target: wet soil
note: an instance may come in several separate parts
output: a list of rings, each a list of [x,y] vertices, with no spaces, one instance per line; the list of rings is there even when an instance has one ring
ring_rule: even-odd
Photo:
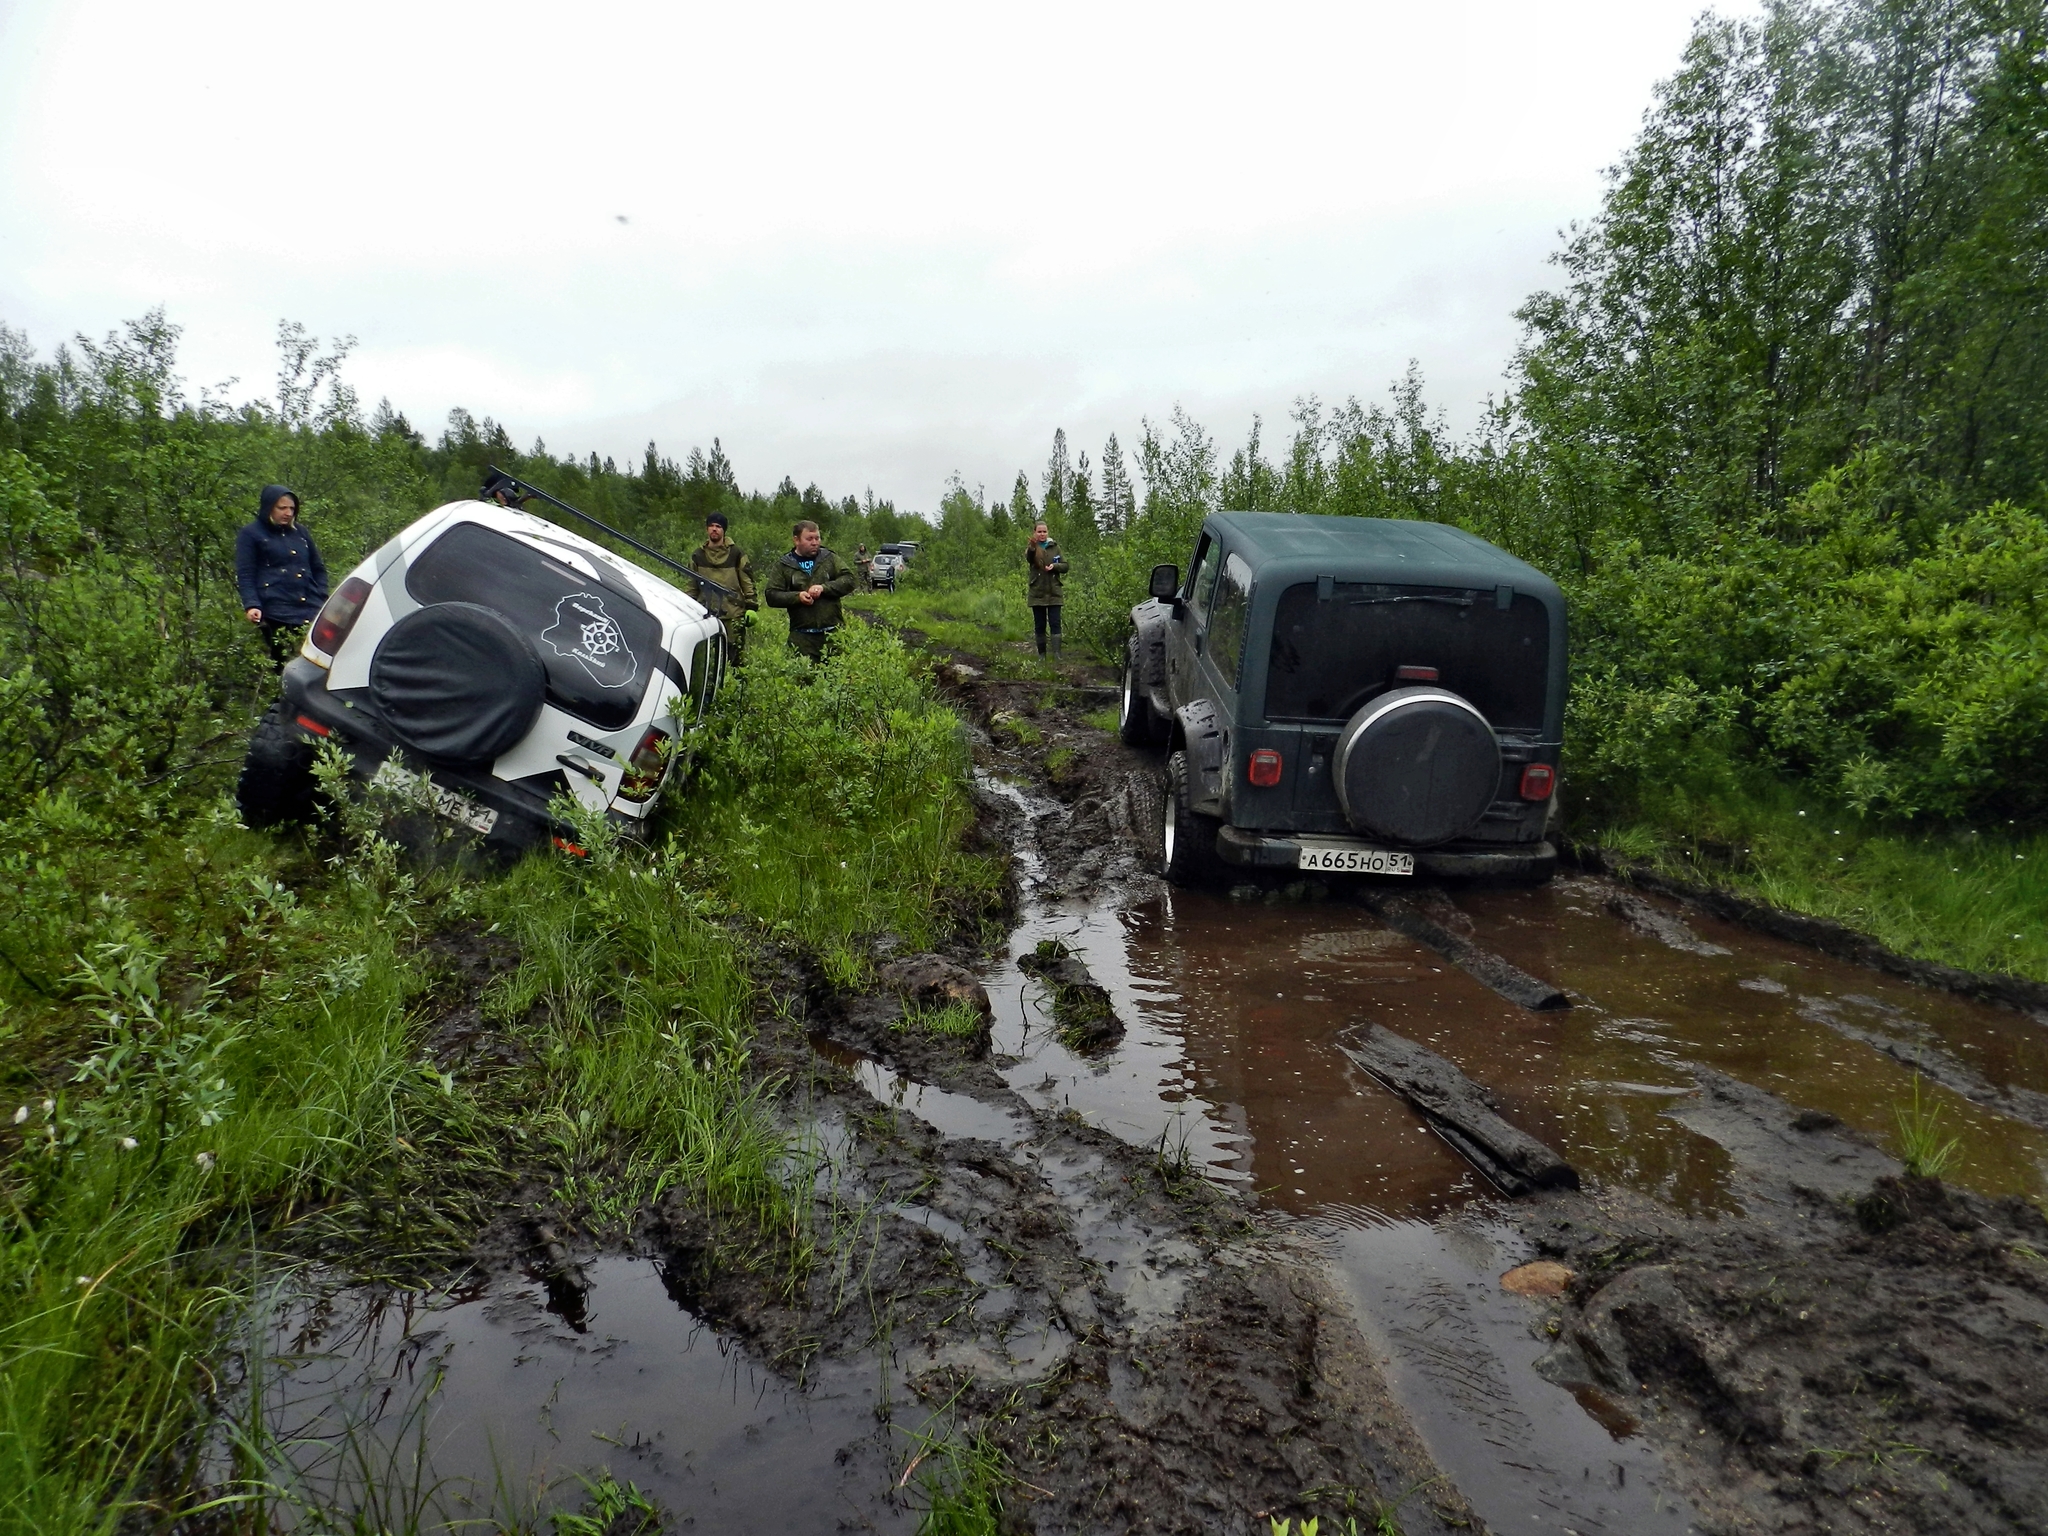
[[[672,1529],[911,1529],[937,1436],[979,1433],[1008,1457],[1005,1530],[1265,1532],[1269,1516],[1386,1512],[1401,1532],[2040,1531],[2048,1517],[2040,1402],[2048,1372],[2041,1196],[2048,1191],[2048,1031],[2025,1014],[1927,988],[1604,876],[1576,874],[1538,891],[1385,883],[1441,930],[1563,991],[1569,1008],[1523,1009],[1362,904],[1357,884],[1263,880],[1212,893],[1169,890],[1150,871],[1158,766],[1084,721],[1103,694],[1001,680],[957,655],[941,676],[971,725],[985,844],[1011,855],[1013,932],[992,952],[970,927],[940,956],[905,956],[883,935],[875,960],[901,986],[843,996],[793,954],[766,962],[757,1059],[804,1144],[819,1243],[808,1265],[769,1264],[677,1194],[643,1213],[624,1252],[536,1197],[486,1234],[467,1282],[416,1296],[335,1282],[280,1303],[278,1359],[293,1363],[292,1415],[356,1428],[306,1437],[309,1456],[416,1438],[435,1477],[473,1502],[606,1466],[655,1493]],[[1430,1047],[1585,1175],[1586,1189],[1504,1201],[1416,1112],[1344,1056],[1342,1034],[1377,1022]],[[1916,1073],[1958,1145],[1948,1187],[1898,1179],[1895,1114]],[[1084,972],[1122,1038],[1077,1037],[1041,956]],[[905,999],[980,1002],[989,1001],[984,1032],[956,1038],[905,1025]],[[1512,1295],[1499,1277],[1544,1257],[1571,1273],[1560,1295]],[[452,995],[436,1050],[492,1050]],[[464,960],[486,980],[503,956]]]

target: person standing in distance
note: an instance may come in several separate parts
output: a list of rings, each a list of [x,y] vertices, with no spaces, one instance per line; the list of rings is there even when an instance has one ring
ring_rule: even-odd
[[[317,616],[328,595],[328,574],[311,536],[298,523],[299,499],[289,487],[273,484],[262,488],[257,517],[238,532],[235,552],[237,584],[247,620],[259,626],[276,665],[281,668],[288,656],[277,636],[281,630],[307,625]]]
[[[755,621],[758,599],[750,561],[743,551],[728,538],[728,517],[722,512],[711,512],[706,519],[705,541],[692,553],[689,563],[693,573],[731,591],[734,595],[728,597],[700,585],[693,594],[724,621],[734,661],[742,657],[748,630]]]
[[[1041,520],[1035,526],[1025,554],[1029,572],[1027,600],[1032,610],[1037,651],[1041,658],[1046,657],[1049,634],[1052,659],[1059,660],[1061,653],[1062,582],[1068,568],[1066,560],[1049,533],[1048,525]]]
[[[817,523],[802,519],[793,525],[793,549],[771,570],[764,592],[768,605],[789,611],[791,648],[814,661],[821,658],[827,636],[841,624],[840,600],[855,590],[856,574],[823,545]]]

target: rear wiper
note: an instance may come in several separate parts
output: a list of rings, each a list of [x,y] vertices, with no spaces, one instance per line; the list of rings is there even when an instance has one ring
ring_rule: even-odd
[[[1424,602],[1437,603],[1461,607],[1472,607],[1474,602],[1473,598],[1434,594],[1420,594],[1388,597],[1366,597],[1347,599],[1347,606],[1358,606],[1401,603]]]

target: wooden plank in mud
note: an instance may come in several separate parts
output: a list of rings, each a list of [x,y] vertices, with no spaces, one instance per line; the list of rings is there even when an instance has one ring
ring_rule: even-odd
[[[1502,1118],[1488,1093],[1445,1058],[1381,1025],[1345,1030],[1337,1042],[1346,1055],[1382,1084],[1415,1107],[1448,1143],[1505,1192],[1515,1196],[1536,1189],[1579,1187],[1578,1173],[1555,1152]]]
[[[1360,893],[1359,900],[1393,929],[1429,947],[1508,1000],[1537,1011],[1570,1007],[1570,999],[1562,989],[1524,972],[1500,956],[1477,945],[1437,923],[1404,898],[1368,889]]]

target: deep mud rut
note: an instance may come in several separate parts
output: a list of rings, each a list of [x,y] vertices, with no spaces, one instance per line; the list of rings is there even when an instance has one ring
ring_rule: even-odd
[[[959,664],[944,674],[974,732],[982,838],[1012,856],[1014,929],[1005,946],[910,958],[881,937],[877,971],[902,987],[985,988],[993,1015],[986,1045],[904,1028],[898,990],[838,996],[794,962],[770,978],[760,1054],[807,1146],[822,1244],[799,1287],[732,1261],[713,1226],[677,1198],[643,1214],[630,1252],[593,1252],[568,1212],[509,1223],[463,1287],[421,1296],[316,1284],[279,1301],[269,1396],[277,1425],[312,1425],[299,1460],[345,1503],[362,1484],[363,1445],[479,1511],[599,1465],[651,1492],[676,1530],[910,1530],[936,1455],[921,1436],[975,1426],[1007,1456],[1006,1529],[1261,1533],[1270,1516],[1357,1516],[1360,1530],[1566,1532],[2048,1530],[2048,1223],[2048,1026],[2040,1019],[1923,989],[1583,874],[1541,890],[1407,890],[1436,922],[1568,992],[1573,1008],[1531,1014],[1373,916],[1344,885],[1248,884],[1228,894],[1169,891],[1148,872],[1157,766],[1080,719],[1105,696],[992,680]],[[1342,1030],[1377,1021],[1445,1054],[1582,1172],[1586,1189],[1509,1202],[1336,1047]],[[1106,1049],[1068,1049],[1056,993],[1017,964],[1050,940],[1086,965],[1124,1029]],[[1894,1113],[1917,1071],[1961,1144],[1947,1187],[1896,1177]]]

